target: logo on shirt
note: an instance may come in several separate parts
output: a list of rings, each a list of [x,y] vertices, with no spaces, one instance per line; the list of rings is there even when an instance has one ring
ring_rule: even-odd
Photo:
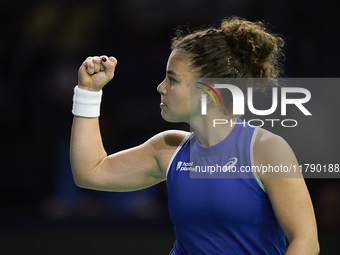
[[[226,170],[230,170],[231,169],[235,166],[238,161],[239,160],[235,157],[230,158],[229,160],[224,167]]]
[[[223,166],[217,164],[213,166],[195,166],[193,165],[193,161],[189,162],[186,162],[178,161],[176,167],[176,171],[184,171],[203,172],[208,172],[212,173],[217,172],[225,172],[230,171],[235,172],[236,167],[235,166],[238,161],[239,160],[235,157],[231,157],[225,165]]]
[[[178,171],[178,168],[179,170],[183,162],[182,161],[178,161],[177,164],[176,171]]]
[[[193,166],[193,162],[185,162],[179,161],[177,162],[176,171],[180,170],[178,171],[195,171],[195,168],[191,167]]]

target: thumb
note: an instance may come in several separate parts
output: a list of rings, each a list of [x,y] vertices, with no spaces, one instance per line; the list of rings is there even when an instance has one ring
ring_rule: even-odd
[[[114,75],[115,68],[117,64],[118,63],[116,58],[112,57],[112,56],[108,58],[107,56],[101,56],[101,63],[104,68],[105,74],[109,79],[112,79]]]

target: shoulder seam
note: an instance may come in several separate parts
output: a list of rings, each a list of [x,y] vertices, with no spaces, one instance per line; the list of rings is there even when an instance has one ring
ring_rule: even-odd
[[[166,172],[166,181],[167,179],[168,173],[170,169],[172,163],[177,154],[182,147],[185,142],[190,139],[190,137],[195,133],[193,132],[189,134],[185,137],[183,139],[176,149],[171,158],[168,164]]]
[[[259,128],[260,127],[256,127],[254,130],[251,141],[250,148],[250,157],[251,165],[251,169],[255,169],[253,154],[253,149],[255,141]],[[262,182],[261,182],[256,174],[256,172],[252,171],[254,177],[256,181],[262,190],[266,193],[265,187],[264,186]]]

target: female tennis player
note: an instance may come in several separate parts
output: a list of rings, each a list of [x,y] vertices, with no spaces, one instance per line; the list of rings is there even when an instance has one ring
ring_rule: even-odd
[[[166,77],[157,88],[161,96],[161,115],[168,122],[188,122],[196,132],[190,133],[177,130],[166,131],[155,135],[143,144],[108,156],[103,147],[98,120],[102,89],[113,77],[117,60],[113,57],[102,56],[87,58],[80,67],[78,75],[78,85],[75,89],[73,110],[74,118],[71,139],[71,162],[75,183],[81,187],[98,190],[123,192],[137,190],[149,187],[163,181],[167,182],[169,201],[169,212],[174,225],[176,240],[170,254],[174,255],[190,254],[194,255],[205,254],[287,254],[310,255],[319,253],[319,248],[316,223],[312,203],[303,178],[289,178],[284,173],[278,178],[270,178],[263,172],[253,173],[245,178],[190,178],[196,163],[192,162],[193,158],[203,165],[214,164],[222,166],[228,165],[240,170],[242,166],[258,167],[267,166],[299,166],[291,147],[280,137],[260,128],[244,125],[231,112],[232,106],[230,101],[216,106],[210,97],[206,97],[207,115],[203,118],[201,114],[201,105],[202,95],[208,92],[214,96],[212,89],[203,84],[190,84],[191,78],[275,78],[279,76],[278,59],[283,44],[282,39],[270,33],[262,23],[254,23],[237,18],[223,20],[220,28],[210,28],[183,36],[179,35],[173,39],[171,52],[166,68]],[[230,125],[218,125],[213,128],[212,119],[229,119]]]

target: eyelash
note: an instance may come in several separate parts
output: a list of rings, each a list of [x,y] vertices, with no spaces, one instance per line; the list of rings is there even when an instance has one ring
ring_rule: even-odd
[[[173,83],[177,81],[171,77],[168,77],[168,78],[170,82],[171,85]]]

